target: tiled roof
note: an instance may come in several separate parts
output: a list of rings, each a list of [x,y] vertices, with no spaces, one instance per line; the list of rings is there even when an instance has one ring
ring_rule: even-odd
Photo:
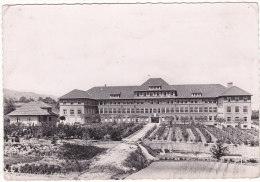
[[[107,86],[105,87],[94,87],[87,91],[89,93],[92,95],[92,98],[99,99],[110,99],[110,94],[119,94],[121,91],[120,99],[133,99],[134,97],[134,91],[139,87],[137,86]]]
[[[149,86],[162,86],[162,90],[177,90],[177,98],[196,98],[196,96],[192,96],[192,93],[201,93],[201,98],[213,97],[217,97],[221,95],[221,96],[229,94],[238,95],[252,95],[247,92],[237,87],[232,87],[228,89],[220,84],[194,84],[174,85],[170,85],[160,78],[150,78],[144,83],[140,86],[110,86],[94,87],[87,91],[78,90],[74,90],[63,96],[59,99],[75,99],[79,98],[102,99],[111,99],[110,94],[120,94],[120,99],[134,99],[134,92],[142,90],[149,90]]]
[[[220,84],[188,84],[184,85],[173,85],[174,87],[177,91],[177,97],[180,98],[195,98],[190,95],[193,93],[202,93],[202,96],[200,97],[216,97],[220,94],[226,90],[226,89],[227,88]]]
[[[161,90],[175,90],[173,86],[170,85],[161,78],[151,78],[149,79],[136,89],[136,91],[147,91],[149,90],[149,86],[161,86]]]
[[[49,115],[55,115],[54,113],[50,113],[43,109],[41,108],[51,108],[51,106],[45,103],[38,101],[36,102],[31,102],[27,103],[22,106],[18,108],[14,111],[8,114],[10,116],[32,116]]]
[[[75,99],[79,99],[86,98],[91,99],[92,97],[88,92],[81,90],[75,89],[70,92],[60,97],[59,99],[73,99],[71,98]]]
[[[241,95],[239,96],[243,95],[241,96],[245,95],[247,96],[251,95],[253,95],[248,92],[244,90],[239,88],[240,87],[234,86],[233,86],[227,89],[219,95],[222,96],[234,96],[239,95],[237,96]]]

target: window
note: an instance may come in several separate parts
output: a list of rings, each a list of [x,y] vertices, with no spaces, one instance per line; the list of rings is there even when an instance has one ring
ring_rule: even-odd
[[[214,120],[218,119],[217,118],[217,116],[214,116]]]
[[[176,113],[179,113],[179,107],[176,107]]]
[[[231,121],[231,117],[227,117],[227,121]]]
[[[208,112],[208,107],[204,107],[204,112]]]
[[[156,113],[157,109],[155,108],[153,108],[153,113]]]
[[[126,113],[126,108],[122,108],[122,113]]]
[[[227,112],[230,113],[231,111],[231,106],[227,106]]]
[[[244,99],[244,102],[247,102],[247,97],[244,97],[243,101]]]
[[[182,107],[180,107],[180,112],[183,113],[184,112],[184,108]]]
[[[248,112],[248,107],[247,106],[243,106],[243,112],[246,113]]]
[[[174,113],[174,107],[171,108],[171,113]]]
[[[210,108],[209,106],[209,112],[212,112],[213,111],[211,106]]]
[[[153,109],[151,107],[150,112],[151,114],[153,110]]]
[[[227,99],[229,103],[231,100],[231,98],[229,97]]]
[[[212,120],[212,116],[209,116],[209,120],[211,121]]]
[[[157,110],[158,113],[161,113],[161,109],[159,107]]]
[[[217,112],[217,107],[213,107],[213,112]]]
[[[131,108],[131,113],[135,113],[135,109],[133,108]]]
[[[193,120],[193,116],[190,116],[190,120]]]
[[[144,113],[144,108],[141,108],[141,113]]]
[[[82,113],[80,108],[79,110],[78,108],[78,114],[80,115]]]
[[[78,101],[78,104],[81,104],[81,101]]]
[[[239,117],[235,117],[235,121],[239,121]]]
[[[121,113],[121,109],[119,107],[117,110],[117,113]]]
[[[127,108],[127,113],[130,113],[130,108]]]
[[[192,114],[193,110],[193,107],[190,107],[190,111]]]
[[[136,113],[140,113],[140,109],[138,108],[136,108]]]
[[[103,114],[103,108],[100,108],[99,111],[100,114]]]
[[[169,113],[170,111],[170,109],[168,108],[166,108],[166,113]]]
[[[197,113],[198,111],[198,107],[194,107],[194,112]]]
[[[26,119],[29,121],[31,121],[31,118],[29,117]]]
[[[188,113],[188,107],[185,107],[185,113]]]
[[[67,110],[65,109],[63,109],[63,114],[66,115],[67,115]]]
[[[145,113],[149,113],[149,111],[146,107],[145,112]]]
[[[112,108],[109,108],[108,111],[111,115],[112,113]]]
[[[244,117],[244,121],[247,121],[247,117]]]
[[[235,101],[238,102],[239,101],[239,97],[235,97]]]
[[[74,115],[74,109],[71,109],[70,111],[70,115]]]
[[[162,108],[162,113],[165,113],[165,108]]]
[[[199,111],[200,113],[203,112],[203,108],[201,107],[199,107]]]
[[[238,113],[239,111],[239,106],[235,106],[235,112]]]

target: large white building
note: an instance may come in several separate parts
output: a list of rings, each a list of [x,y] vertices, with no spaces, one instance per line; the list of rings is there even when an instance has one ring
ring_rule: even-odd
[[[74,90],[66,94],[59,98],[60,108],[60,115],[65,117],[65,123],[79,123],[83,124],[87,122],[92,122],[100,120],[104,122],[111,121],[123,121],[127,122],[131,121],[140,122],[202,122],[209,124],[217,124],[220,120],[225,126],[241,124],[242,128],[250,128],[251,120],[251,94],[240,88],[232,85],[232,83],[228,83],[227,87],[219,84],[196,84],[170,85],[161,78],[150,78],[140,86],[110,86],[94,87],[86,91],[78,90]]]

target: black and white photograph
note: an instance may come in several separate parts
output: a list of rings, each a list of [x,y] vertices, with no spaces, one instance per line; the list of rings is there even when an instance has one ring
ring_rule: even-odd
[[[259,123],[259,8],[258,2],[184,3],[105,3],[60,4],[3,4],[2,9],[2,93],[3,110],[2,121],[2,153],[3,161],[2,168],[4,179],[20,181],[35,180],[101,180],[218,179],[258,178],[260,174]]]

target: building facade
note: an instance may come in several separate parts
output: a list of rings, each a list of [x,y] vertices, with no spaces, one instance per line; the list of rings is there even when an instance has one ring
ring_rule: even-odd
[[[52,106],[49,105],[40,101],[36,101],[38,102],[30,102],[23,105],[7,115],[10,117],[10,124],[17,124],[19,123],[28,126],[36,125],[40,125],[44,122],[56,122],[58,116],[54,113],[52,111]]]
[[[78,123],[83,123],[95,121],[110,122],[114,121],[121,122],[171,122],[175,123],[196,122],[211,124],[216,124],[221,122],[225,125],[235,125],[242,124],[242,127],[246,128],[250,127],[251,119],[251,94],[229,83],[226,87],[219,84],[197,84],[175,85],[170,85],[161,78],[149,78],[146,82],[139,86],[114,86],[94,87],[87,91],[74,90],[59,98],[60,108],[60,115],[66,118],[64,122],[69,124]]]

